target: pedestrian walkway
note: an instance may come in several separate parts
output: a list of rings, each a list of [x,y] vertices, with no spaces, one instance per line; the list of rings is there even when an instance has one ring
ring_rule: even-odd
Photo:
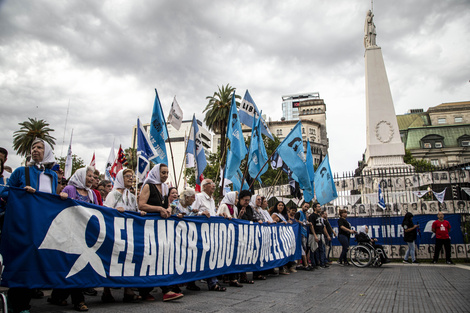
[[[160,289],[156,287],[153,293],[158,301],[135,304],[126,304],[122,303],[102,304],[99,297],[85,297],[91,312],[156,312],[218,312],[345,312],[349,313],[358,312],[422,312],[431,313],[470,312],[470,269],[469,265],[421,264],[417,265],[397,263],[392,263],[379,268],[357,268],[353,266],[343,267],[333,264],[327,269],[319,269],[312,272],[300,271],[286,276],[270,277],[265,281],[258,281],[253,285],[246,285],[242,288],[227,287],[227,292],[209,292],[206,285],[200,282],[196,282],[203,290],[198,292],[183,290],[185,297],[180,300],[168,303],[163,303]],[[72,312],[72,306],[59,307],[48,304],[45,299],[32,301],[32,312]],[[112,290],[117,301],[122,300],[122,290]]]

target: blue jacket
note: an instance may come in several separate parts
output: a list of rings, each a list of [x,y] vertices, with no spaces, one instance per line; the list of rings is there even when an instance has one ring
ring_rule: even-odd
[[[9,186],[13,187],[24,188],[26,185],[25,171],[25,167],[18,167],[11,175],[9,181]],[[42,172],[35,166],[30,166],[29,169],[30,182],[30,186],[38,191],[39,183],[39,177]],[[44,172],[47,175],[51,176],[52,180],[52,193],[55,194],[57,189],[58,181],[58,177],[56,173],[50,169],[45,169]],[[8,188],[5,188],[2,193],[2,198],[8,198]]]

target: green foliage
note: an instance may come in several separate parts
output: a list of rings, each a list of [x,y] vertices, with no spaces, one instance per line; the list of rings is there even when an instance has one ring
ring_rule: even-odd
[[[406,149],[405,151],[404,162],[413,166],[414,166],[416,171],[419,172],[426,172],[435,170],[435,166],[432,165],[429,161],[425,160],[416,160],[412,155],[410,150]]]
[[[46,142],[50,144],[52,148],[54,148],[55,142],[55,138],[49,135],[49,133],[55,131],[47,126],[50,125],[44,120],[38,120],[34,118],[28,118],[28,121],[23,122],[18,124],[21,126],[20,130],[14,132],[13,139],[13,147],[17,154],[21,156],[26,156],[30,154],[32,142],[37,138],[43,139]]]
[[[74,174],[77,169],[85,167],[85,163],[84,162],[81,158],[74,154],[72,156],[72,175]],[[62,157],[57,158],[57,162],[64,171],[65,167],[66,156]]]
[[[124,150],[126,159],[128,164],[126,167],[135,171],[137,167],[137,150],[130,147]]]
[[[211,130],[217,134],[221,134],[221,148],[219,153],[218,151],[218,160],[222,159],[220,152],[224,152],[226,149],[226,132],[229,115],[231,104],[232,93],[235,92],[235,88],[227,84],[226,86],[218,87],[218,91],[214,92],[213,96],[208,96],[206,97],[209,101],[204,111],[206,114],[204,118],[204,121],[210,131]],[[234,98],[239,99],[241,98],[238,94]],[[222,160],[222,164],[225,164],[225,160]],[[240,105],[237,101],[237,107]]]

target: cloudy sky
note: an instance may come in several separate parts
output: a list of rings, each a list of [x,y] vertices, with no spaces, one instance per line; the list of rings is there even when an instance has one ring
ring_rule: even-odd
[[[255,1],[160,1],[156,0],[110,1],[78,0],[63,1],[51,0],[0,0],[0,116],[1,124],[0,145],[10,150],[8,165],[18,167],[22,159],[14,155],[12,147],[13,132],[19,129],[19,123],[30,117],[47,120],[55,131],[57,157],[66,155],[70,135],[73,128],[73,152],[89,163],[95,150],[99,169],[103,170],[113,141],[125,147],[130,147],[132,128],[139,116],[143,122],[149,122],[154,100],[154,87],[158,89],[166,115],[175,94],[183,110],[185,119],[190,119],[193,113],[202,120],[207,96],[227,83],[237,88],[237,93],[243,95],[247,88],[260,109],[274,120],[282,118],[281,95],[317,91],[326,103],[330,161],[333,172],[353,171],[366,148],[364,55],[363,36],[365,14],[371,5],[369,0]],[[427,108],[441,103],[470,100],[470,2],[466,0],[405,0],[389,1],[381,0],[374,3],[377,44],[381,46],[397,114],[402,114],[413,108]],[[69,101],[70,107],[66,130],[65,125]]]

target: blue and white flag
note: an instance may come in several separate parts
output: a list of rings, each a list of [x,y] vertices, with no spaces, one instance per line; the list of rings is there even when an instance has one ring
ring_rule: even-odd
[[[230,149],[227,154],[227,159],[225,173],[225,177],[233,177],[236,171],[240,166],[241,162],[245,157],[248,151],[247,150],[244,139],[236,105],[235,96],[235,91],[232,95],[232,100],[228,123],[227,128],[227,137],[230,141]]]
[[[137,124],[137,169],[136,174],[140,182],[144,180],[149,170],[149,166],[150,160],[156,156],[156,152],[151,144],[146,132],[140,122],[140,120],[138,117]]]
[[[244,124],[249,127],[253,128],[253,117],[257,118],[261,115],[254,101],[248,91],[247,89],[241,104],[239,112],[240,122]],[[262,133],[268,137],[272,140],[274,140],[273,136],[265,122],[261,116],[262,129]]]
[[[315,173],[314,177],[315,193],[317,200],[321,205],[325,204],[337,198],[337,191],[334,182],[329,162],[328,154],[322,162]]]
[[[306,161],[307,169],[310,179],[312,189],[312,193],[309,193],[304,191],[304,198],[306,202],[310,202],[314,197],[314,192],[313,194],[314,186],[314,173],[315,175],[313,160],[313,156],[312,156],[310,143],[307,139],[306,154]]]
[[[383,193],[382,188],[380,182],[378,185],[378,206],[384,210],[385,210],[386,207]]]
[[[300,224],[255,224],[239,219],[228,220],[222,217],[207,218],[198,216],[181,219],[174,216],[164,219],[158,213],[149,213],[142,217],[139,212],[125,212],[71,199],[61,200],[59,196],[38,191],[33,194],[19,188],[10,188],[0,249],[5,264],[1,284],[8,287],[39,288],[84,288],[96,286],[109,287],[149,287],[174,285],[239,272],[264,271],[301,258],[301,241]]]
[[[261,135],[261,125],[260,121],[261,117],[260,115],[259,118],[254,122],[254,126],[252,130],[248,162],[248,171],[251,177],[255,178],[256,176],[261,185],[262,182],[261,177],[262,173],[263,174],[269,169],[267,164],[268,158],[265,147],[264,142]]]
[[[201,182],[200,179],[201,175],[206,167],[207,163],[205,154],[204,149],[202,143],[201,136],[195,115],[193,115],[192,127],[190,135],[187,146],[186,153],[193,156],[196,162],[195,166],[196,166],[196,182],[199,186]]]
[[[306,162],[306,156],[305,156],[303,143],[301,129],[302,125],[300,120],[283,141],[278,147],[277,150],[284,163],[287,165],[292,172],[292,176],[299,184],[302,189],[309,194],[313,194],[312,188]]]
[[[157,154],[155,158],[150,160],[156,164],[161,163],[168,165],[168,162],[166,149],[165,142],[168,138],[168,132],[166,124],[158,94],[157,89],[155,89],[156,94],[154,104],[151,121],[150,130],[150,140]]]
[[[238,168],[235,174],[230,180],[232,182],[233,190],[233,191],[237,191],[240,192],[240,190],[250,190],[249,186],[246,180],[247,179],[243,180],[243,175],[240,169]],[[241,188],[241,184],[242,180],[244,181],[243,184],[243,188]]]

